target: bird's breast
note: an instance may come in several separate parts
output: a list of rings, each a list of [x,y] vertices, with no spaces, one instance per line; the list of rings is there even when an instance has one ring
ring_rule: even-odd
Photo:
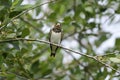
[[[51,37],[51,42],[58,44],[60,44],[61,40],[61,32],[57,33],[53,31],[52,30]]]

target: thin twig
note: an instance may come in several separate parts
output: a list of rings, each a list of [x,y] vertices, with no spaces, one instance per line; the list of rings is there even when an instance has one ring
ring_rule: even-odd
[[[104,65],[107,67],[108,67],[113,70],[120,74],[120,71],[117,70],[108,64],[105,63],[101,61],[96,58],[93,59]]]
[[[41,33],[43,33],[43,32],[31,23],[27,20],[22,18],[23,17],[20,17],[21,21],[22,21],[26,23],[32,27],[32,28]]]
[[[58,0],[50,0],[50,1],[37,5],[33,7],[31,7],[25,10],[11,19],[8,23],[9,24],[11,22],[15,19],[21,16],[31,10],[41,6],[49,3],[57,1]],[[6,26],[7,24],[3,25],[1,28],[0,26],[0,30]]]
[[[8,71],[5,73],[10,74],[12,74],[18,77],[23,80],[28,80],[28,78],[22,76],[17,73],[9,72]],[[3,73],[1,72],[0,72],[1,75]]]
[[[21,41],[33,41],[40,42],[48,44],[51,44],[59,47],[69,51],[73,52],[77,54],[79,54],[83,56],[90,57],[88,58],[92,58],[94,57],[89,55],[83,54],[80,52],[74,51],[70,49],[63,47],[60,45],[52,43],[47,41],[34,39],[30,39],[20,38],[15,38],[17,39],[12,39],[0,41],[0,43],[8,42]]]
[[[82,56],[84,56],[92,59],[99,62],[107,67],[108,67],[113,70],[120,74],[120,71],[117,70],[111,66],[99,60],[98,60],[96,56],[93,56],[81,53],[82,52],[75,51],[71,49],[66,48],[58,44],[55,44],[47,41],[34,39],[28,39],[20,38],[16,38],[16,39],[2,40],[1,39],[0,43],[12,42],[17,41],[32,41],[39,42],[47,44],[51,44],[59,47],[66,50],[73,52]]]
[[[52,0],[47,2],[46,2],[35,6],[28,9],[19,14],[11,19],[12,21],[17,18],[26,13],[30,10],[34,9],[40,6],[53,2],[58,1],[56,0]]]
[[[79,61],[79,60],[75,58],[72,54],[65,50],[65,53],[66,51],[68,55],[69,54],[77,63],[78,64],[85,68],[85,66],[80,62]],[[89,75],[94,79],[94,77],[89,70],[86,71],[88,74]]]

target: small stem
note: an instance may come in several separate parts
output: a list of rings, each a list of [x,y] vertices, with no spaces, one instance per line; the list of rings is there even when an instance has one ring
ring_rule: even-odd
[[[19,41],[32,41],[39,42],[47,44],[51,44],[59,47],[66,50],[73,52],[82,56],[84,56],[92,59],[98,62],[99,62],[107,67],[108,67],[120,74],[120,71],[117,70],[111,66],[99,60],[98,60],[96,56],[93,56],[81,53],[82,52],[75,51],[71,49],[66,48],[58,44],[55,44],[47,41],[34,39],[27,39],[21,38],[17,38],[15,39],[5,40],[1,40],[0,43],[10,42]]]

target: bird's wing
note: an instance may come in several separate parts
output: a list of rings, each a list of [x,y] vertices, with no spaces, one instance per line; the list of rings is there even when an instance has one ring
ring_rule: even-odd
[[[62,41],[64,34],[63,35],[63,30],[61,30],[61,41]]]
[[[52,28],[49,33],[49,41],[51,41],[50,38],[51,38]]]
[[[52,28],[49,33],[49,42],[51,42],[51,38]],[[50,48],[52,51],[52,44],[50,44]]]

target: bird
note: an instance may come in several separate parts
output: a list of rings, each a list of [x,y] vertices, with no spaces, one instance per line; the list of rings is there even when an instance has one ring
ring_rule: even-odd
[[[49,35],[49,42],[54,43],[60,45],[61,41],[62,41],[63,35],[61,25],[61,23],[56,23],[52,29],[50,30]],[[55,57],[56,53],[58,49],[58,46],[57,46],[50,44],[51,54],[50,56],[53,57]]]

